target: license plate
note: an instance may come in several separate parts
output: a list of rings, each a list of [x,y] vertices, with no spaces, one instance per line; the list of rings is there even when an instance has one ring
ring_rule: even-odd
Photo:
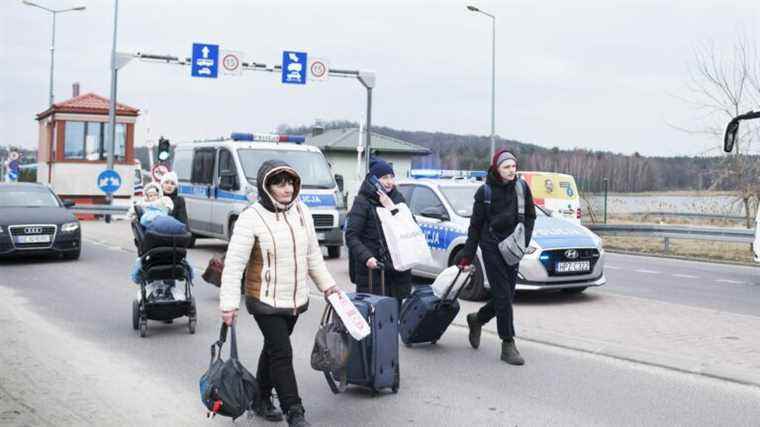
[[[29,236],[16,236],[16,243],[24,244],[35,243],[49,243],[51,239],[49,235],[33,235]]]
[[[556,264],[556,269],[555,269],[557,273],[571,273],[586,272],[590,271],[590,261],[579,261],[575,262],[560,262]]]
[[[326,236],[326,233],[322,232],[317,232],[316,235],[318,241],[325,240]]]

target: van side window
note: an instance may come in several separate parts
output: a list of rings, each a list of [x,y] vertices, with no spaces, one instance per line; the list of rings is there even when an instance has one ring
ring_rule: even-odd
[[[217,176],[221,177],[222,172],[227,171],[236,172],[237,170],[235,166],[234,160],[232,155],[230,151],[225,149],[219,149],[219,156]]]
[[[214,164],[215,150],[211,148],[206,149],[197,149],[194,154],[191,179],[193,183],[212,185],[213,181],[213,168]]]
[[[173,165],[179,181],[190,181],[191,177],[192,165],[192,151],[176,151],[174,158]]]

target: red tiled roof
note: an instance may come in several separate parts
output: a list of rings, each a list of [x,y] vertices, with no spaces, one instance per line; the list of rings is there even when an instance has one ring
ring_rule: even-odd
[[[87,93],[71,99],[57,103],[54,103],[52,107],[38,114],[37,119],[41,119],[53,113],[91,113],[107,114],[109,110],[109,99],[93,93]],[[137,116],[139,113],[139,109],[123,104],[117,102],[116,114],[126,116]]]

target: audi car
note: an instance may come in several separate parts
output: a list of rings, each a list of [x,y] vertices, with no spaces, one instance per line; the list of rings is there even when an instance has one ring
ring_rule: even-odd
[[[519,266],[517,290],[530,291],[543,291],[560,290],[566,293],[580,293],[590,287],[602,286],[607,282],[604,273],[604,252],[601,238],[582,225],[569,221],[546,209],[536,206],[537,217],[531,241],[526,254]],[[458,262],[466,240],[472,208],[474,194],[482,183],[477,181],[446,179],[419,179],[399,182],[398,186],[427,239],[434,263],[430,265],[417,265],[412,268],[412,274],[421,277],[434,278],[445,268]],[[469,300],[482,300],[487,297],[489,286],[487,278],[482,267],[482,256],[479,248],[474,279],[471,285],[461,291],[460,297]]]
[[[0,183],[0,256],[4,257],[29,254],[56,254],[68,259],[79,259],[81,250],[81,238],[80,223],[68,209],[73,203],[61,200],[48,186],[34,183]]]

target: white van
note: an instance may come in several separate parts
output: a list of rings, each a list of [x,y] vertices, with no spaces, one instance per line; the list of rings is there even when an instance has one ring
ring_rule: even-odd
[[[174,150],[173,170],[177,173],[179,182],[179,193],[185,197],[190,231],[197,237],[209,237],[229,240],[235,221],[242,210],[255,201],[257,196],[256,175],[261,165],[267,160],[276,159],[287,162],[299,172],[302,182],[301,199],[311,210],[320,244],[327,247],[329,257],[339,257],[343,243],[341,226],[345,216],[345,203],[327,160],[319,149],[313,146],[303,145],[304,137],[296,136],[233,133],[231,137],[210,141],[179,143]]]

